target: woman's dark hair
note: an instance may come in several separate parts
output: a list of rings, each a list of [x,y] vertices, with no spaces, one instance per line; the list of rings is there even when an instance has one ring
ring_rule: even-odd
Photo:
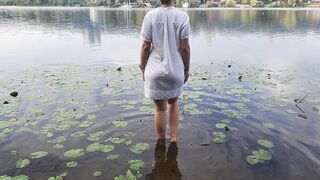
[[[171,0],[160,0],[161,4],[170,4]]]

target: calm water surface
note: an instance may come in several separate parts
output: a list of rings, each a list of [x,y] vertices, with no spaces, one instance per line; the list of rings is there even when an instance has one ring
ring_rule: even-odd
[[[0,7],[0,174],[9,176],[26,175],[31,179],[46,179],[67,172],[65,179],[112,179],[117,176],[126,174],[128,169],[139,179],[148,179],[158,177],[162,179],[243,179],[247,180],[266,179],[306,179],[315,180],[320,179],[320,84],[320,62],[318,50],[320,46],[320,9],[238,10],[222,9],[212,10],[188,10],[192,29],[191,47],[192,51],[192,67],[190,81],[186,84],[184,95],[180,98],[181,116],[179,142],[176,146],[167,142],[166,145],[156,144],[152,116],[152,103],[143,97],[143,85],[138,68],[140,42],[139,33],[144,15],[149,10],[128,10],[93,8],[34,8]],[[269,157],[262,162],[252,165],[245,160],[259,149],[264,149]],[[66,157],[65,152],[72,149],[83,149],[84,155],[74,158]],[[132,151],[136,143],[147,143],[150,147],[138,154]],[[92,143],[112,146],[111,152],[99,149],[90,150]],[[20,159],[29,159],[31,164],[22,168],[16,168],[16,162]],[[40,158],[32,158],[32,152],[47,151],[47,155]],[[266,147],[259,144],[257,140],[270,140],[274,147]],[[137,168],[131,167],[130,160],[141,160],[144,164]],[[73,160],[79,164],[75,168],[66,167],[66,163]],[[124,127],[116,127],[114,120],[124,120]],[[18,91],[19,95],[15,98],[8,95],[13,91]],[[101,177],[93,177],[94,171],[102,171]],[[105,159],[112,155],[119,155],[117,159]],[[216,141],[219,133],[221,142]],[[122,71],[115,70],[121,65]],[[10,104],[3,104],[6,100]]]

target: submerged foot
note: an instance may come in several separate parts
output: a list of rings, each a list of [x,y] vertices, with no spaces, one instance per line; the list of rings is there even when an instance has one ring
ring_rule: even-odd
[[[175,137],[171,137],[170,140],[170,142],[177,142],[177,138]]]

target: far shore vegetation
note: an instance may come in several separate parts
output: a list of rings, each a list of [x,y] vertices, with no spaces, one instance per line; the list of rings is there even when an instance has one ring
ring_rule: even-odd
[[[0,6],[56,6],[79,7],[97,7],[99,6],[116,8],[119,7],[128,7],[126,8],[134,7],[138,8],[151,7],[156,7],[160,6],[160,0],[0,0]],[[320,0],[177,0],[175,5],[176,7],[193,8],[204,8],[227,7],[249,8],[252,7],[314,7],[320,7]]]

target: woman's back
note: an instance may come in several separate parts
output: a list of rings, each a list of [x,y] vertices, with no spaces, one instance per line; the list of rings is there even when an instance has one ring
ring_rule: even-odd
[[[144,40],[152,43],[152,48],[148,60],[145,72],[145,87],[150,90],[146,91],[146,96],[149,97],[155,96],[160,98],[163,97],[168,97],[168,92],[173,97],[181,93],[184,80],[184,66],[179,47],[181,39],[189,38],[190,33],[189,18],[186,13],[171,6],[169,7],[160,7],[147,13],[144,19],[141,32],[141,36]],[[154,94],[155,91],[157,95]]]

